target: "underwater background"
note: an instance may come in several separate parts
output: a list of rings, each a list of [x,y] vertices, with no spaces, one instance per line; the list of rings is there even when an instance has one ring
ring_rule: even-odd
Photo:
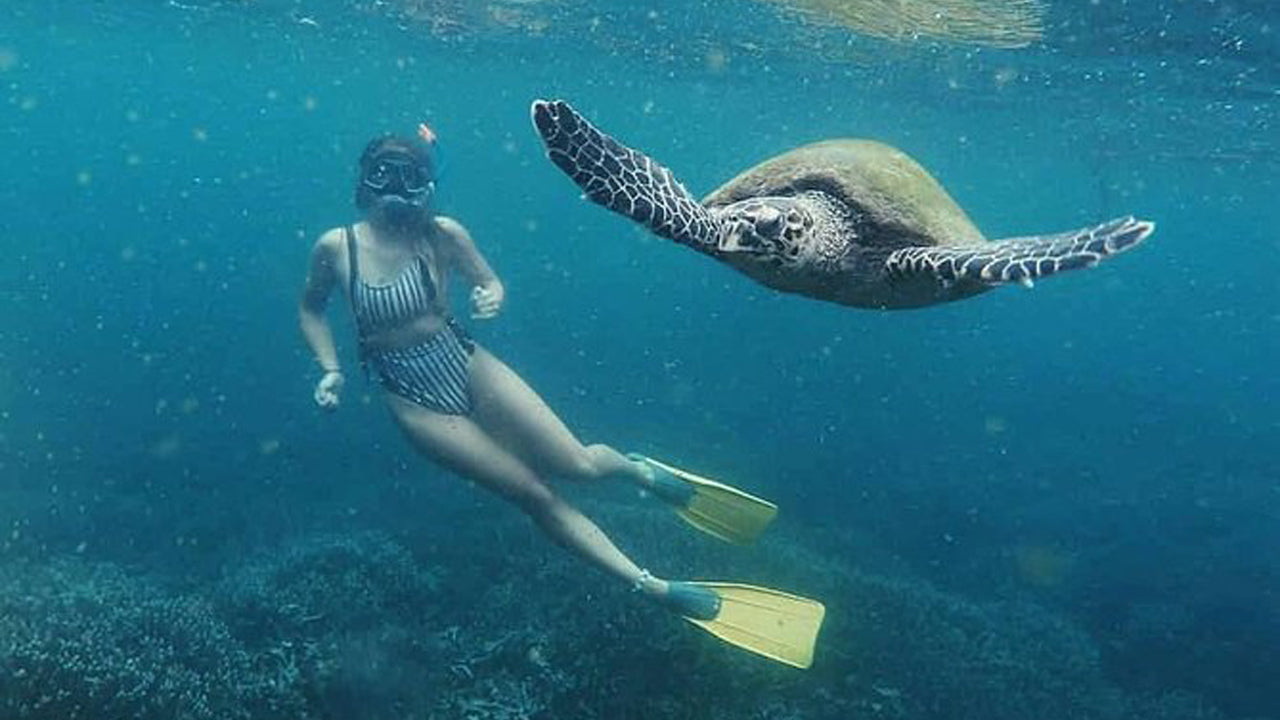
[[[1054,1],[1040,7],[1038,37],[1013,48],[949,37],[882,38],[773,1],[196,1],[8,0],[0,10],[0,693],[0,718],[269,718],[1278,719],[1280,665],[1280,379],[1280,9],[1267,0]],[[776,500],[783,510],[767,536],[750,549],[717,547],[629,488],[556,486],[641,563],[663,576],[755,582],[822,599],[829,611],[812,670],[795,671],[720,643],[569,558],[514,509],[412,454],[381,407],[373,384],[350,372],[342,409],[327,415],[310,398],[318,373],[297,331],[296,304],[313,238],[351,219],[355,156],[372,135],[433,125],[447,154],[441,206],[467,226],[508,287],[508,304],[498,320],[467,323],[475,336],[524,376],[583,439],[641,451]],[[697,196],[761,159],[812,140],[858,135],[897,145],[930,169],[989,237],[1060,231],[1131,213],[1158,223],[1143,247],[1094,269],[922,311],[867,312],[775,293],[588,203],[545,157],[527,116],[533,98],[566,98],[609,133],[667,163]],[[330,307],[345,367],[357,366],[342,301]]]

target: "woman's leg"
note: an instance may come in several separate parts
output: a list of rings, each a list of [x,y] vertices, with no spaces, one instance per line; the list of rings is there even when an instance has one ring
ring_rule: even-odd
[[[436,413],[395,395],[388,395],[388,402],[396,421],[418,451],[514,503],[530,516],[541,529],[557,543],[629,584],[639,583],[648,594],[659,594],[665,590],[665,583],[653,580],[614,545],[592,521],[557,496],[517,457],[500,445],[468,417]]]
[[[542,472],[583,480],[618,475],[643,484],[651,482],[651,472],[644,464],[630,460],[611,447],[603,444],[583,445],[538,394],[511,369],[490,353],[477,346],[471,362],[471,377],[476,421],[492,434],[507,438],[522,451],[521,456]]]

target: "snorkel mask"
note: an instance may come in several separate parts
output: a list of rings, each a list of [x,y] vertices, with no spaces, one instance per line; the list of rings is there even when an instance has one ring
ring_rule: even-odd
[[[359,164],[360,171],[355,191],[355,205],[362,210],[383,215],[387,220],[398,223],[407,222],[420,216],[428,209],[436,188],[436,178],[433,159],[429,150],[413,140],[394,136],[382,136],[367,145]]]
[[[435,183],[430,168],[416,159],[404,153],[393,151],[374,158],[361,178],[361,183],[378,196],[395,195],[413,202],[427,199],[434,193]]]

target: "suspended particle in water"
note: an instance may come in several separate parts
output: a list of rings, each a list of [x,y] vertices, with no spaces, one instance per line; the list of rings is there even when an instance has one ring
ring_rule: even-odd
[[[1018,80],[1019,76],[1019,72],[1015,68],[1009,67],[1005,67],[997,70],[994,75],[994,82],[997,87],[1002,89]]]
[[[1002,417],[993,415],[985,418],[984,425],[984,430],[988,436],[993,436],[1003,434],[1008,428],[1007,420]]]
[[[18,54],[10,48],[4,47],[0,47],[0,72],[6,72],[16,67],[19,60]]]
[[[88,170],[81,170],[76,175],[75,180],[77,184],[83,187],[92,183],[92,173]]]
[[[161,438],[152,443],[148,449],[149,454],[156,459],[169,459],[177,455],[182,450],[182,442],[179,436],[175,433]]]
[[[713,47],[707,51],[704,60],[705,67],[710,73],[717,74],[723,72],[728,64],[729,58],[727,52],[722,49],[717,47]]]
[[[1071,556],[1058,548],[1040,545],[1021,545],[1014,548],[1013,555],[1016,572],[1023,581],[1039,587],[1051,587],[1061,585],[1071,569],[1072,561]]]

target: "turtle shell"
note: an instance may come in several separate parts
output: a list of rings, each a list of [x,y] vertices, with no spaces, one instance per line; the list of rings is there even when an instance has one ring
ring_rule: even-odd
[[[964,245],[984,242],[985,238],[961,208],[922,166],[902,151],[878,142],[860,139],[835,139],[806,145],[769,159],[743,172],[705,197],[702,203],[709,207],[723,206],[747,199],[766,196],[791,196],[805,191],[820,190],[841,200],[860,216],[862,225],[872,230],[859,240],[865,244],[900,246]]]

